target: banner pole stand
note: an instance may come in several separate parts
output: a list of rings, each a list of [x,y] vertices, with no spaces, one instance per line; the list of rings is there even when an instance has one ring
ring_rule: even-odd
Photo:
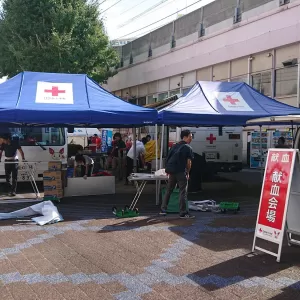
[[[262,127],[260,124],[260,169],[261,183],[263,180],[264,175],[263,170],[263,160],[262,145]]]
[[[300,178],[299,151],[294,149],[269,149],[265,168],[259,206],[253,242],[252,251],[258,250],[276,257],[276,261],[280,262],[285,231],[287,235],[289,245],[293,244],[300,245],[300,240],[298,241],[292,238],[292,234],[300,236],[300,223],[299,219],[300,211],[300,188],[299,184]],[[265,240],[278,246],[278,252],[272,252],[256,245],[257,239]],[[295,163],[297,158],[297,165]]]

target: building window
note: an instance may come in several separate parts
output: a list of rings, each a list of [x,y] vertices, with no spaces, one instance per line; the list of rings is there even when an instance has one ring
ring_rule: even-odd
[[[143,106],[146,105],[146,97],[141,97],[139,98],[138,99],[137,103],[139,106]]]
[[[182,94],[185,95],[190,91],[191,87],[187,87],[182,89]]]
[[[233,82],[241,82],[248,83],[248,76],[246,75],[241,75],[243,76],[238,76],[233,78],[232,77],[230,81]]]
[[[128,102],[133,104],[137,104],[137,99],[136,98],[132,98],[128,100]]]
[[[293,95],[297,94],[297,81],[298,73],[297,75],[298,66],[291,66],[293,67],[288,67],[281,69],[279,69],[275,71],[276,83],[276,87],[275,91],[276,93],[276,97],[284,96]]]
[[[158,101],[161,101],[167,98],[168,96],[168,92],[166,92],[158,94]]]
[[[252,75],[252,87],[254,88],[261,93],[265,95],[270,96],[271,94],[271,71],[266,71],[268,72],[264,72],[255,74]]]
[[[180,94],[180,89],[178,89],[170,91],[170,96],[174,96],[175,95]]]
[[[279,6],[285,5],[291,2],[289,1],[291,0],[279,0]]]
[[[212,81],[221,82],[228,82],[228,78],[223,79],[214,80]]]
[[[157,98],[155,97],[153,96],[155,95],[149,95],[147,98],[147,104],[151,104],[156,102]]]

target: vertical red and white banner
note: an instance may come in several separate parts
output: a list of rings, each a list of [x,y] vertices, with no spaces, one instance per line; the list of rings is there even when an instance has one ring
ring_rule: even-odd
[[[296,154],[298,150],[288,149],[269,149],[265,171],[257,219],[253,245],[253,251],[256,249],[267,253],[277,257],[278,262],[280,259],[281,251],[285,228],[287,210],[289,198],[291,183],[293,175]],[[279,245],[278,253],[274,253],[256,246],[256,238],[260,238]]]

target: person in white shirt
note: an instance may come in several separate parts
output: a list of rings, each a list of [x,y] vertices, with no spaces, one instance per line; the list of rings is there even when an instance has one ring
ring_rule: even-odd
[[[126,161],[126,175],[125,184],[128,184],[128,178],[133,171],[134,163],[134,157],[133,144],[127,154]],[[145,149],[144,145],[147,143],[147,139],[143,137],[142,141],[136,141],[136,162],[141,161],[142,165],[144,165],[144,161]]]
[[[77,154],[75,157],[74,175],[75,175],[75,171],[77,166],[81,166],[81,178],[82,176],[85,180],[87,177],[91,177],[91,176],[93,172],[94,163],[93,159],[86,155],[81,154]]]

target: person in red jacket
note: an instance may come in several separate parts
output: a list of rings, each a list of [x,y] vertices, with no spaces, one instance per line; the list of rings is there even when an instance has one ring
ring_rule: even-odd
[[[96,144],[96,148],[99,149],[101,148],[101,144],[102,144],[101,138],[97,135],[96,134],[96,139],[95,140]]]
[[[130,138],[128,138],[126,142],[126,150],[127,154],[128,152],[132,146],[132,142]]]
[[[95,135],[91,138],[92,144],[96,144],[97,134],[93,134]]]

